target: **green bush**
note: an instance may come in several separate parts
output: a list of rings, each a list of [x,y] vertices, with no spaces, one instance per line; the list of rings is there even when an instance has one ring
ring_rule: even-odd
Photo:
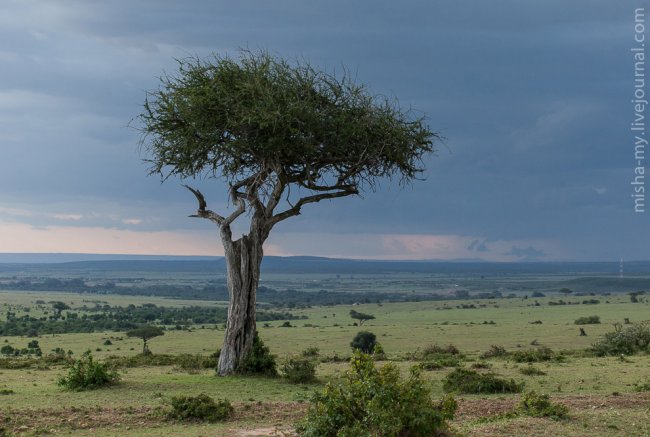
[[[575,320],[574,324],[578,325],[593,324],[601,324],[600,317],[596,315],[594,316],[589,316],[581,317]]]
[[[252,350],[246,358],[239,364],[238,373],[247,374],[255,374],[269,376],[277,376],[277,366],[275,356],[270,353],[270,349],[264,345],[257,332],[255,333]]]
[[[80,359],[74,361],[68,369],[68,373],[57,381],[57,384],[69,390],[79,391],[96,389],[116,383],[119,379],[119,375],[114,371],[109,370],[106,364],[94,361],[91,353],[87,350]]]
[[[650,323],[644,322],[645,323],[633,324],[623,329],[620,324],[616,326],[615,331],[607,333],[592,345],[591,349],[597,356],[628,354],[628,355],[640,352],[650,352]]]
[[[359,331],[355,336],[350,344],[353,350],[358,350],[364,353],[368,354],[372,353],[376,344],[376,335],[368,331]]]
[[[309,408],[306,418],[298,425],[297,430],[300,436],[307,437],[337,436],[344,437],[407,436],[418,437],[444,435],[448,432],[447,420],[451,420],[457,408],[456,401],[449,396],[440,402],[432,401],[429,387],[422,378],[418,367],[413,367],[407,379],[402,379],[398,368],[390,363],[377,370],[372,356],[356,351],[352,359],[350,368],[341,383],[329,383],[323,392],[315,395]]]
[[[492,374],[482,374],[472,370],[461,368],[457,368],[447,375],[443,382],[443,390],[446,392],[453,392],[465,394],[507,393],[518,393],[523,389],[524,383],[516,383],[514,379],[508,380],[498,377]]]
[[[316,381],[316,372],[317,362],[315,359],[302,356],[290,357],[285,360],[282,365],[281,368],[282,375],[292,383],[308,383]]]
[[[510,354],[511,358],[516,362],[521,363],[526,363],[541,362],[550,361],[558,358],[552,350],[547,347],[543,346],[535,349],[523,350],[515,351]]]
[[[482,354],[481,354],[480,358],[482,359],[497,358],[504,358],[508,356],[509,354],[503,346],[497,345],[492,345],[489,350]]]
[[[524,375],[531,376],[542,376],[547,374],[543,371],[531,365],[529,365],[519,369],[520,373]]]
[[[634,386],[634,391],[639,392],[645,392],[650,391],[650,380],[640,383],[635,383]]]
[[[316,358],[320,355],[319,348],[317,347],[308,347],[301,352],[301,355],[304,357]]]
[[[452,344],[445,346],[439,346],[434,344],[428,346],[423,349],[422,354],[422,358],[426,360],[429,356],[450,355],[460,355],[460,352],[458,348]]]
[[[556,420],[568,418],[568,408],[564,405],[552,403],[549,399],[549,396],[545,394],[538,394],[534,391],[523,394],[516,410],[521,414],[533,417],[547,417]]]
[[[195,420],[211,422],[216,422],[221,421],[230,417],[234,410],[232,406],[228,400],[220,400],[216,401],[211,397],[203,393],[196,396],[180,396],[172,397],[170,401],[171,409],[168,414],[170,418],[178,420]]]

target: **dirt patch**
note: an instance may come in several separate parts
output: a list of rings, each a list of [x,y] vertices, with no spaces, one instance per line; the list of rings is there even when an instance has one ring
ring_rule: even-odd
[[[567,406],[570,410],[621,409],[645,406],[650,405],[650,393],[627,393],[619,395],[581,395],[559,396],[551,396],[551,400]],[[475,419],[483,417],[505,413],[514,409],[520,397],[515,398],[501,399],[497,398],[481,399],[458,399],[459,408],[456,415],[456,420]]]
[[[150,407],[126,408],[115,408],[107,407],[85,408],[74,407],[67,409],[11,409],[2,412],[5,417],[5,426],[15,433],[40,431],[40,432],[63,428],[68,429],[91,429],[131,426],[135,427],[150,426],[160,422],[159,418],[155,418]]]

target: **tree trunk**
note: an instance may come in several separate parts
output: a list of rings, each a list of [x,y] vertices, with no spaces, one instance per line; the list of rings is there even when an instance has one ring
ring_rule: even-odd
[[[264,239],[255,223],[251,227],[251,233],[233,242],[230,238],[230,230],[222,228],[222,240],[224,245],[227,274],[227,280],[230,297],[226,330],[218,365],[218,374],[222,376],[228,375],[237,371],[240,364],[247,356],[251,350],[256,330],[256,295],[260,274],[260,267],[263,255],[262,246]]]

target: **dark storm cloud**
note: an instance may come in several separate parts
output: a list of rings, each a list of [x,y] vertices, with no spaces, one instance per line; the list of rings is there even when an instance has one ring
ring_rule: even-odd
[[[432,128],[448,138],[435,157],[427,161],[427,180],[401,190],[385,184],[379,192],[306,208],[302,216],[280,226],[277,231],[423,234],[468,236],[464,248],[487,255],[492,249],[491,241],[561,240],[573,258],[644,257],[643,247],[648,245],[647,219],[632,215],[629,200],[628,98],[631,86],[629,51],[634,3],[605,1],[381,2],[303,2],[128,1],[95,2],[79,1],[8,2],[0,14],[0,143],[3,151],[0,161],[0,207],[32,211],[20,220],[35,226],[72,221],[78,226],[99,226],[149,230],[199,229],[205,225],[185,218],[195,206],[191,197],[173,179],[161,185],[159,177],[147,177],[135,129],[127,127],[140,110],[145,90],[157,87],[157,75],[175,70],[174,57],[236,52],[237,47],[264,48],[283,56],[305,59],[322,68],[338,72],[344,64],[375,92],[395,96],[403,103],[427,114]],[[208,181],[196,181],[217,209],[226,207],[222,186]],[[523,253],[536,248],[520,242],[507,253],[513,257],[570,256],[559,252]]]

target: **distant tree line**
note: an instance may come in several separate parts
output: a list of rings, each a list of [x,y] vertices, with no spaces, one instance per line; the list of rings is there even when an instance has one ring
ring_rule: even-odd
[[[155,324],[171,326],[188,326],[200,324],[217,324],[224,323],[227,319],[227,307],[203,307],[199,306],[181,307],[171,307],[157,306],[153,304],[145,304],[141,306],[130,305],[126,307],[112,306],[107,305],[91,307],[84,307],[81,312],[68,311],[63,315],[55,314],[38,318],[34,317],[29,314],[17,317],[15,313],[8,311],[6,315],[6,321],[0,321],[0,335],[5,336],[23,335],[32,336],[47,334],[74,333],[86,333],[100,331],[121,331],[133,329],[144,324]],[[258,311],[257,321],[288,320],[296,319],[299,317],[287,312]]]

